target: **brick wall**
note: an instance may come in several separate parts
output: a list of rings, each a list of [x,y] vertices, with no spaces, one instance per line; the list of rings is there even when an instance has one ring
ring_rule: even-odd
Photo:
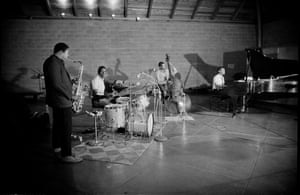
[[[182,79],[186,84],[186,88],[191,87],[210,85],[211,77],[215,72],[217,66],[223,65],[224,57],[224,53],[242,51],[246,48],[255,47],[256,42],[255,35],[255,25],[245,24],[231,24],[186,22],[146,21],[134,22],[136,21],[100,20],[55,20],[35,19],[33,20],[10,20],[1,24],[2,33],[1,38],[1,75],[5,80],[12,81],[21,86],[32,89],[38,90],[38,80],[29,79],[33,73],[32,69],[37,70],[42,70],[43,61],[52,53],[53,47],[57,42],[66,42],[70,47],[70,57],[82,60],[85,66],[83,79],[87,81],[96,75],[96,70],[99,65],[104,65],[108,67],[110,75],[114,78],[124,79],[128,78],[136,82],[136,75],[140,72],[157,66],[158,62],[165,60],[165,53],[169,54],[171,63],[175,65],[182,75]],[[67,63],[67,66],[72,75],[77,75],[78,69],[78,64]],[[120,71],[114,71],[117,66]]]

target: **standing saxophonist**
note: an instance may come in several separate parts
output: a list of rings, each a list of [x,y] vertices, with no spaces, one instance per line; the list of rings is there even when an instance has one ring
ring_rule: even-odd
[[[77,157],[72,156],[71,147],[72,120],[72,82],[70,76],[65,67],[64,60],[67,60],[69,55],[69,46],[64,43],[57,43],[54,47],[54,53],[49,57],[45,61],[43,65],[43,70],[45,78],[46,96],[46,104],[52,108],[53,112],[52,142],[52,146],[54,151],[57,155],[61,153],[61,158],[62,162],[71,163],[77,163],[82,161],[82,159]]]

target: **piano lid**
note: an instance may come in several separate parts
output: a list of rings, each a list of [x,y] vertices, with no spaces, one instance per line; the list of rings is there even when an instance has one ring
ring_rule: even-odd
[[[288,75],[298,74],[298,61],[294,60],[280,59],[274,59],[264,56],[261,49],[257,48],[259,49],[246,49],[247,55],[247,60],[250,66],[252,73],[253,78],[256,79],[258,78],[263,79],[268,79],[272,76],[274,77],[278,77]]]

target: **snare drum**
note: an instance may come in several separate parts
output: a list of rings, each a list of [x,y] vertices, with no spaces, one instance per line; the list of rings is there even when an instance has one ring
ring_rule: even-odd
[[[128,97],[119,97],[116,99],[116,103],[121,104],[128,104],[130,100],[130,98]]]
[[[119,128],[125,128],[126,124],[126,111],[127,105],[125,104],[109,104],[104,107],[104,114],[106,126],[112,130],[113,131],[117,130]]]

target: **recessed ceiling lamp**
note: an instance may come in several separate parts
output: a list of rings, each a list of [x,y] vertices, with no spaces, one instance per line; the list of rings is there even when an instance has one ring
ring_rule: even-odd
[[[84,6],[88,9],[93,9],[97,7],[97,4],[96,0],[84,0]]]
[[[104,0],[103,5],[103,6],[112,10],[115,10],[120,9],[121,5],[121,1],[119,0]]]
[[[58,7],[64,9],[70,8],[71,6],[71,2],[68,0],[56,0],[57,4]]]

